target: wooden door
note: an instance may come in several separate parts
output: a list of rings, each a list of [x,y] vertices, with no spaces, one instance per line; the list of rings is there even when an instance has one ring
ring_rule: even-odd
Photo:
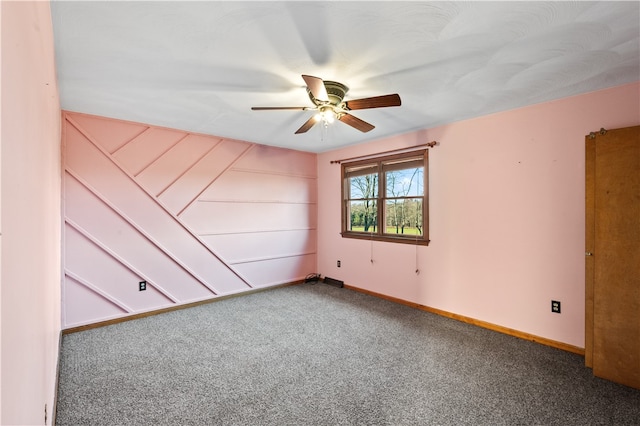
[[[595,375],[609,380],[640,389],[640,126],[597,132],[586,137],[586,324],[585,361],[588,366],[592,367]]]

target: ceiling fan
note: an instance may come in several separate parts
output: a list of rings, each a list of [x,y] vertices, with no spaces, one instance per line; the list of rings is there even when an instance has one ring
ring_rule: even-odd
[[[307,120],[294,134],[305,133],[318,122],[321,121],[326,125],[336,119],[349,125],[362,132],[367,132],[376,127],[348,113],[353,110],[400,106],[401,100],[398,94],[392,94],[346,101],[342,100],[349,90],[346,85],[333,81],[325,81],[317,77],[306,75],[301,75],[307,86],[308,95],[314,105],[310,107],[252,107],[251,110],[311,110],[319,112]]]

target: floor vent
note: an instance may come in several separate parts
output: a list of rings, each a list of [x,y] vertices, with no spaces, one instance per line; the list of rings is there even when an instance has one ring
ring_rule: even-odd
[[[325,277],[323,281],[326,284],[341,288],[344,287],[344,282],[340,280],[334,279],[329,277]]]

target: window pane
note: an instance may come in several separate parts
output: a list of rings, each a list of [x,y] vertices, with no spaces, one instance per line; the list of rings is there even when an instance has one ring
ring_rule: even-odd
[[[358,176],[349,178],[349,184],[350,192],[349,199],[355,199],[376,198],[378,195],[378,174],[368,174],[366,175]]]
[[[389,155],[364,157],[360,160],[342,164],[342,178],[341,187],[343,219],[341,233],[343,237],[395,242],[406,244],[427,245],[429,232],[426,213],[428,208],[427,188],[428,158],[428,151],[425,149],[394,153]]]
[[[377,209],[375,200],[365,200],[361,201],[350,201],[348,214],[349,220],[349,226],[348,230],[356,232],[366,232],[373,233],[377,232]]]
[[[403,198],[401,199],[387,199],[385,207],[385,222],[386,225],[384,233],[389,234],[399,234],[409,236],[423,236],[423,223],[422,210],[423,198]]]
[[[386,186],[386,197],[420,196],[424,195],[424,167],[415,167],[413,168],[389,171],[385,172]]]

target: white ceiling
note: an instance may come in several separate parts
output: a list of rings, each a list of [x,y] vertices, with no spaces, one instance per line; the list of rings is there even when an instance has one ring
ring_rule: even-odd
[[[62,109],[319,153],[345,146],[640,80],[640,2],[506,2],[290,1],[278,2],[210,1],[188,2],[179,1],[141,2],[52,1],[52,10],[58,78]],[[311,115],[311,111],[251,111],[250,106],[312,106],[301,74],[339,81],[350,87],[345,100],[395,93],[400,94],[403,106],[354,111],[353,115],[377,127],[364,134],[339,121],[326,128],[319,124],[303,135],[293,134]]]

